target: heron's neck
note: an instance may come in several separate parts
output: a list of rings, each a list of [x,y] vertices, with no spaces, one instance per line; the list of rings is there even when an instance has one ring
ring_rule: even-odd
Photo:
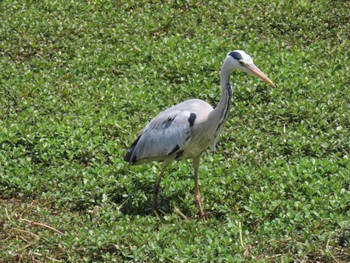
[[[214,135],[216,137],[218,136],[221,130],[226,119],[227,119],[231,104],[232,93],[232,89],[230,84],[229,82],[230,72],[223,67],[222,68],[220,74],[221,92],[221,96],[220,101],[216,108],[215,108],[211,114],[210,118],[212,119],[211,122],[216,124],[212,126],[215,128]]]

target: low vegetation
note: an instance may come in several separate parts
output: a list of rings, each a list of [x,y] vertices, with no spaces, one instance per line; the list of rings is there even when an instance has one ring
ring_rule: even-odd
[[[0,240],[0,262],[210,262],[350,262],[350,90],[349,1],[343,1],[188,1],[76,1],[23,1],[5,0],[0,3]],[[160,212],[157,216],[151,213],[153,183],[160,168],[157,163],[131,167],[122,160],[126,150],[147,122],[165,108],[190,98],[200,98],[216,106],[219,100],[219,68],[227,52],[240,48],[251,55],[256,63],[278,86],[275,90],[255,78],[239,73],[232,76],[233,106],[215,154],[204,156],[200,170],[201,193],[208,216],[207,222],[201,222],[193,197],[192,162],[184,161],[171,164],[163,181],[160,196]]]

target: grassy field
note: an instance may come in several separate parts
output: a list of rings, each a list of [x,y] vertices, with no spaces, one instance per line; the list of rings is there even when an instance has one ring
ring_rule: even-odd
[[[18,1],[4,0],[0,5],[0,262],[226,262],[350,262],[350,67],[350,5],[348,1],[260,1],[164,1],[160,3],[149,1]],[[255,62],[279,87],[272,89],[258,79],[239,73],[232,76],[233,108],[214,155],[207,154],[203,157],[200,172],[201,193],[209,219],[202,223],[193,196],[193,171],[191,161],[173,162],[161,184],[159,216],[151,213],[153,184],[161,166],[156,163],[139,166],[130,166],[122,160],[126,150],[147,122],[163,109],[190,98],[200,98],[216,106],[220,98],[219,69],[227,53],[235,49],[243,49],[252,56]]]

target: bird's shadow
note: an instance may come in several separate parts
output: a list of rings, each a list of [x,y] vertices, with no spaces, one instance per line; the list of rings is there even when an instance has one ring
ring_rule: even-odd
[[[123,200],[116,201],[116,203],[121,204],[119,210],[122,214],[132,216],[140,216],[144,217],[149,216],[153,216],[162,218],[164,216],[177,214],[179,218],[186,219],[200,220],[199,211],[193,199],[193,204],[192,201],[186,202],[186,197],[181,190],[177,191],[164,193],[161,190],[158,196],[158,210],[154,212],[152,208],[153,198],[153,193],[149,192],[142,200],[136,196],[130,196],[122,201]],[[222,220],[226,217],[225,213],[218,211],[209,209],[205,209],[206,214],[207,218],[214,218],[217,220]]]
[[[145,198],[141,199],[135,196],[128,196],[128,198],[123,201],[120,210],[123,214],[130,215],[138,215],[142,216],[157,215],[166,215],[174,213],[176,207],[181,210],[181,212],[187,215],[191,215],[190,206],[183,202],[185,196],[181,196],[182,192],[174,192],[165,194],[160,191],[158,198],[158,209],[155,214],[152,207],[153,201],[153,196],[152,192],[145,194]]]

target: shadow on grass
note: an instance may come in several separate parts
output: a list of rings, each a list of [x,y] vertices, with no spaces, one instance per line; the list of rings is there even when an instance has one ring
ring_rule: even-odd
[[[192,214],[189,204],[184,203],[185,196],[181,196],[182,192],[174,192],[170,194],[167,194],[160,192],[158,196],[158,215],[162,215],[174,214],[176,206],[181,212],[187,216],[191,216]],[[152,209],[153,199],[153,195],[151,191],[150,193],[144,196],[147,198],[140,199],[135,196],[130,196],[126,198],[122,203],[120,211],[124,214],[131,215],[138,215],[143,216],[156,215]]]

